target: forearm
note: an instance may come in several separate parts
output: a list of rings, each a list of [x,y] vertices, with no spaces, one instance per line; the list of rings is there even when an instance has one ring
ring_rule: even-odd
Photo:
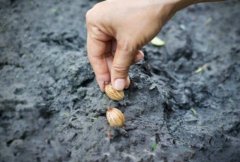
[[[149,2],[153,4],[153,10],[156,10],[158,14],[159,20],[161,20],[160,22],[161,26],[163,24],[169,19],[178,11],[191,5],[194,4],[205,2],[210,2],[225,1],[223,0],[150,0]]]
[[[223,0],[174,0],[175,2],[175,10],[177,11],[182,9],[193,4],[195,4],[205,2],[210,2],[225,1]]]

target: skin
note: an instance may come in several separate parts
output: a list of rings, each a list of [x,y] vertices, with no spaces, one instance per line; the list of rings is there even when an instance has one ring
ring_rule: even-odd
[[[111,83],[116,90],[122,90],[129,87],[130,81],[128,74],[129,68],[131,65],[143,59],[144,55],[141,48],[157,35],[160,31],[163,25],[178,11],[192,4],[210,1],[208,0],[107,0],[97,4],[87,12],[86,16],[87,32],[88,30],[87,41],[88,58],[92,66],[95,73],[97,82],[101,90],[104,91],[105,85]]]

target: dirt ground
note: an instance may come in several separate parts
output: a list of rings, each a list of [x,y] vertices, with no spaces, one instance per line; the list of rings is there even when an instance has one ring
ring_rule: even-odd
[[[101,161],[118,162],[184,162],[240,162],[240,18],[240,0],[224,2],[194,5],[177,13],[164,27],[159,36],[167,43],[163,48],[155,47],[149,44],[144,47],[145,60],[133,66],[130,72],[132,83],[129,89],[125,91],[126,97],[122,102],[112,102],[98,89],[93,72],[86,56],[86,41],[85,12],[97,2],[95,0],[0,0],[0,162],[59,162],[63,161],[80,162],[94,162]],[[111,129],[112,139],[108,138],[109,128],[105,116],[106,109],[110,106],[119,107],[126,115],[126,126],[121,129]]]

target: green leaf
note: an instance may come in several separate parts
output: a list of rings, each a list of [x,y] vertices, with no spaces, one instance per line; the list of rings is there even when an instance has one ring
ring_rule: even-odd
[[[151,145],[151,150],[154,151],[157,149],[158,144],[156,143],[155,143]]]
[[[161,39],[157,37],[155,37],[151,40],[151,44],[157,46],[164,46],[165,44],[165,42]]]
[[[205,64],[200,67],[196,69],[198,70],[195,70],[195,73],[201,73],[205,71],[207,69],[208,65],[209,64]]]
[[[197,111],[193,108],[189,109],[191,110],[194,116],[197,116]]]

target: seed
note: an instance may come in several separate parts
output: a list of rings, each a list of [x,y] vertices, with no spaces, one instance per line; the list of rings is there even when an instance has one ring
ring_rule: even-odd
[[[109,125],[112,127],[122,127],[124,125],[125,119],[124,115],[119,109],[115,108],[108,108],[107,113],[106,111],[106,115]]]
[[[110,99],[118,101],[122,100],[124,97],[124,92],[122,91],[117,90],[112,87],[112,85],[108,84],[110,85],[106,85],[105,88],[105,92]]]

